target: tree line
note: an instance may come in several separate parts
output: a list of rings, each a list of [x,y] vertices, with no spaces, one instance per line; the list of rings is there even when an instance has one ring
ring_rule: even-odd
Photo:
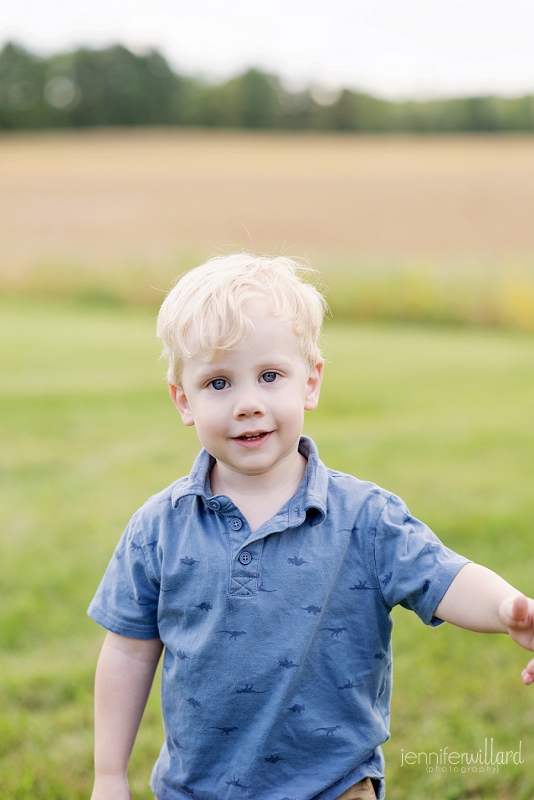
[[[0,129],[36,129],[98,126],[171,125],[261,129],[279,129],[372,132],[534,131],[534,95],[512,98],[489,96],[437,100],[392,102],[348,89],[330,92],[311,87],[295,93],[286,89],[278,77],[253,68],[227,81],[215,85],[196,77],[177,74],[156,49],[141,56],[120,45],[98,50],[85,48],[44,58],[36,56],[17,44],[7,43],[0,52]]]

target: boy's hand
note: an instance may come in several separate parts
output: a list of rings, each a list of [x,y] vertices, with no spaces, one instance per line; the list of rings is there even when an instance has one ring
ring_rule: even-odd
[[[528,598],[523,595],[517,595],[514,597],[507,597],[501,604],[499,611],[499,616],[506,627],[510,636],[521,646],[529,650],[534,651],[534,600]],[[527,665],[522,673],[523,682],[527,685],[534,683],[534,658]]]

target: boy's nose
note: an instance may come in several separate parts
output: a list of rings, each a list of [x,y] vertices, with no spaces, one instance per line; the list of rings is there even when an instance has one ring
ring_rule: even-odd
[[[247,391],[243,391],[238,394],[234,407],[234,415],[236,419],[257,416],[255,417],[263,416],[265,412],[264,406],[257,392],[251,389]]]

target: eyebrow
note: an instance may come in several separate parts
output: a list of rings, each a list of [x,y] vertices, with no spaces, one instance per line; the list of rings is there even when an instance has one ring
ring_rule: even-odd
[[[199,381],[204,381],[211,377],[216,377],[220,374],[233,371],[232,370],[221,365],[217,362],[206,363],[205,367],[200,368],[196,376]],[[292,366],[292,361],[278,357],[276,360],[271,360],[257,364],[255,368],[258,372],[281,369],[282,370],[286,370]]]

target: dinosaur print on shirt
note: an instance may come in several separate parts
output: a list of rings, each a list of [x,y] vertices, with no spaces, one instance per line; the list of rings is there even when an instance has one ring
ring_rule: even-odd
[[[297,556],[292,557],[287,559],[288,563],[289,563],[298,567],[302,566],[301,565],[309,563],[303,559]]]
[[[354,682],[353,681],[349,679],[345,685],[339,686],[338,687],[339,690],[343,690],[348,689],[357,688],[363,684],[354,684]]]
[[[227,735],[227,736],[232,732],[239,729],[238,728],[237,726],[228,727],[224,726],[223,727],[217,726],[209,726],[213,729],[217,729],[217,730],[221,731],[221,735]]]
[[[302,607],[302,610],[304,610],[308,612],[308,614],[318,615],[322,610],[322,607],[317,606],[313,605],[310,605],[306,607]]]
[[[251,694],[252,693],[258,694],[261,693],[267,693],[267,690],[256,690],[253,688],[254,684],[253,683],[249,684],[247,683],[244,688],[242,688],[236,689],[236,693],[242,694],[243,693]]]
[[[229,630],[220,630],[218,632],[220,633],[224,633],[229,635],[229,641],[233,639],[235,640],[239,637],[246,635],[247,631]]]
[[[369,590],[374,591],[373,587],[369,586],[367,586],[367,582],[359,580],[357,584],[348,588],[352,591],[355,590]]]
[[[331,638],[338,637],[342,632],[347,631],[347,627],[342,626],[344,627],[339,627],[335,628],[325,627],[320,629],[321,631],[325,630],[331,632]]]
[[[289,669],[298,667],[299,665],[291,661],[286,658],[286,659],[279,661],[279,665],[284,668]]]
[[[301,714],[305,709],[305,705],[301,705],[296,703],[292,706],[287,709],[291,711],[295,713]]]
[[[248,789],[251,787],[243,785],[239,781],[239,779],[234,776],[232,780],[226,781],[226,784],[230,786],[230,785],[235,786],[242,789]]]
[[[335,726],[329,727],[320,727],[316,729],[314,729],[314,732],[319,731],[326,731],[326,736],[333,736],[335,731],[341,728],[340,724]]]

